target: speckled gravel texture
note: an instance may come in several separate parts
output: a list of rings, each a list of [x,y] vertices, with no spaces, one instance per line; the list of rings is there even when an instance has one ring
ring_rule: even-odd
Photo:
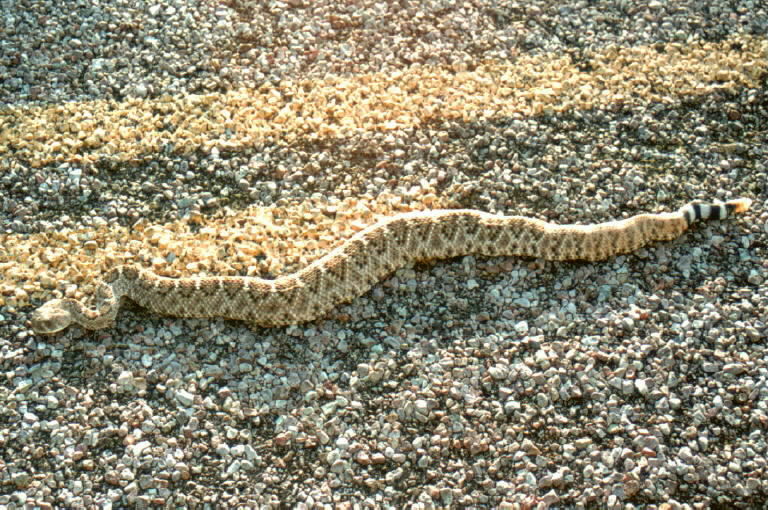
[[[0,0],[0,508],[218,508],[225,507],[362,508],[764,508],[768,499],[768,173],[768,8],[758,1],[605,2],[415,1],[100,1]],[[524,259],[467,257],[404,268],[325,320],[285,328],[253,329],[239,322],[161,318],[127,305],[114,328],[93,332],[73,328],[52,338],[33,335],[27,320],[33,308],[56,296],[87,297],[103,272],[122,262],[140,263],[164,274],[249,274],[272,277],[294,271],[377,218],[418,208],[465,207],[567,223],[586,223],[676,209],[692,199],[753,198],[747,215],[697,226],[679,239],[599,263],[555,263]]]

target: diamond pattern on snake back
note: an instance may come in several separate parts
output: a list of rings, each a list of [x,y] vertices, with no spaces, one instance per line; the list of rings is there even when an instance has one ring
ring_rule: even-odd
[[[209,317],[214,309],[217,316],[268,325],[282,325],[306,321],[325,314],[340,303],[349,301],[361,295],[390,273],[414,260],[436,259],[473,254],[487,256],[505,255],[510,256],[544,257],[551,260],[604,258],[607,254],[627,252],[645,243],[649,235],[657,235],[654,227],[648,228],[638,219],[634,235],[626,235],[629,224],[576,227],[554,227],[537,220],[521,217],[499,217],[484,213],[461,211],[441,212],[440,219],[420,215],[396,217],[374,228],[364,230],[323,259],[294,274],[273,281],[239,277],[165,279],[150,275],[138,279],[128,296],[142,306],[161,314],[185,317]]]
[[[161,277],[150,271],[131,266],[120,266],[110,271],[99,285],[90,306],[71,298],[52,299],[36,310],[31,317],[32,328],[39,334],[53,334],[76,323],[88,329],[103,329],[113,323],[123,296],[130,298],[151,311],[181,317],[222,317],[244,320],[264,326],[284,325],[316,319],[338,304],[349,301],[363,293],[389,273],[413,261],[462,255],[496,255],[537,257],[549,260],[599,260],[636,249],[651,241],[671,240],[683,233],[693,221],[710,218],[719,219],[748,210],[752,200],[738,199],[725,203],[705,204],[691,203],[673,213],[641,214],[628,219],[592,225],[555,225],[536,219],[517,216],[495,216],[473,210],[406,213],[369,227],[299,272],[273,281],[244,277],[197,277],[177,279]]]

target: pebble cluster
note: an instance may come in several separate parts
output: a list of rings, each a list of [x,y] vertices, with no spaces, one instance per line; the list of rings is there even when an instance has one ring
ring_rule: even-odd
[[[206,0],[67,2],[13,0],[0,17],[0,256],[0,451],[0,508],[238,507],[364,508],[752,508],[768,500],[768,227],[765,119],[768,115],[768,10],[759,2],[547,2],[475,1],[377,2]],[[466,207],[568,223],[593,223],[645,212],[671,211],[693,199],[728,199],[743,196],[755,200],[748,215],[699,225],[680,239],[597,264],[471,257],[405,268],[325,320],[285,328],[253,329],[237,322],[181,320],[147,315],[137,308],[122,310],[116,327],[93,333],[74,328],[56,337],[35,337],[26,321],[33,308],[56,296],[88,297],[101,273],[120,263],[138,263],[164,274],[248,274],[270,278],[296,270],[368,224],[396,212],[444,207]]]

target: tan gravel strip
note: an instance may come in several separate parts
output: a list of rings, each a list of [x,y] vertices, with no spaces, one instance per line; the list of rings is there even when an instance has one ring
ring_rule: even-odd
[[[383,217],[403,212],[434,207],[436,196],[425,192],[412,202],[407,203],[400,197],[386,193],[378,197],[349,198],[342,201],[308,200],[299,205],[282,207],[255,207],[211,217],[197,214],[175,222],[153,225],[141,221],[131,229],[104,223],[100,226],[68,231],[24,236],[0,235],[0,306],[19,307],[29,304],[29,299],[48,300],[63,289],[67,296],[80,299],[93,293],[95,284],[103,273],[117,265],[136,262],[152,266],[157,273],[167,276],[198,275],[278,275],[297,270],[326,253],[361,229]]]
[[[418,126],[434,120],[482,120],[513,115],[533,115],[602,106],[632,107],[653,102],[672,103],[682,97],[712,93],[717,90],[759,86],[758,77],[768,69],[768,39],[740,36],[717,43],[686,45],[675,43],[627,48],[607,48],[590,56],[591,72],[581,72],[568,56],[552,54],[523,55],[514,63],[488,63],[471,71],[440,68],[416,68],[389,74],[380,73],[331,78],[320,81],[285,81],[277,87],[265,86],[256,90],[242,89],[221,94],[199,95],[143,100],[77,102],[45,107],[11,107],[0,114],[0,161],[25,160],[34,167],[65,162],[84,164],[106,157],[127,161],[140,155],[162,151],[169,143],[179,154],[214,148],[236,150],[262,143],[290,143],[302,137],[309,139],[342,137],[359,130],[392,130]]]

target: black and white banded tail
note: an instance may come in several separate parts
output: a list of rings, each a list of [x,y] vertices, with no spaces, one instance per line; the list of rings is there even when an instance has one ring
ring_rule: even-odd
[[[709,219],[716,220],[724,219],[734,214],[743,212],[749,209],[753,200],[746,198],[741,198],[726,202],[716,201],[712,203],[695,202],[685,205],[680,211],[684,216],[689,226],[696,221]]]

